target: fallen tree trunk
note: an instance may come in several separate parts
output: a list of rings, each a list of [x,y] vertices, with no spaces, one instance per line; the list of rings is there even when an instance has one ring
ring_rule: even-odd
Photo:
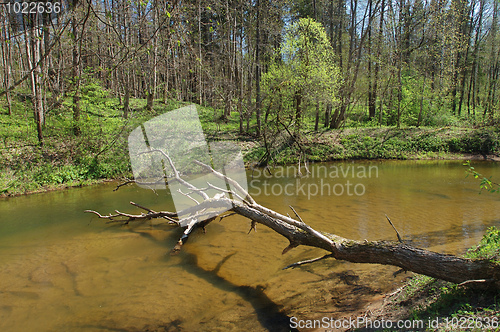
[[[285,216],[258,204],[240,185],[230,178],[197,161],[198,164],[233,186],[237,192],[227,190],[208,185],[212,189],[217,189],[221,192],[210,199],[205,193],[199,194],[204,189],[198,189],[189,184],[185,185],[191,190],[204,198],[204,201],[182,211],[174,212],[163,211],[157,212],[132,202],[130,203],[148,212],[136,215],[115,211],[115,214],[104,215],[92,210],[84,211],[96,214],[100,218],[107,219],[111,222],[126,222],[159,218],[164,218],[168,223],[185,228],[184,233],[173,250],[174,253],[178,252],[186,241],[192,231],[198,228],[204,228],[212,221],[218,217],[222,219],[237,214],[250,219],[251,223],[250,231],[255,228],[256,223],[265,225],[289,240],[289,245],[283,250],[283,254],[300,245],[304,245],[323,249],[328,252],[322,257],[306,261],[295,263],[285,268],[295,267],[303,264],[315,262],[322,259],[331,258],[357,263],[367,263],[397,266],[404,270],[417,273],[463,285],[500,288],[500,265],[490,260],[474,260],[447,254],[443,254],[411,246],[400,241],[357,241],[344,238],[338,235],[315,230],[305,223],[292,207],[290,207],[298,219]],[[179,182],[184,183],[171,163]],[[233,199],[228,198],[225,194],[231,194]],[[218,213],[217,209],[225,211]],[[239,200],[233,198],[238,196]]]

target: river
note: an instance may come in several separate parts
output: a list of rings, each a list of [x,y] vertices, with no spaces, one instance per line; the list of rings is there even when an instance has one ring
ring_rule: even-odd
[[[155,192],[130,185],[113,192],[116,182],[99,185],[0,200],[0,331],[7,331],[277,331],[289,331],[290,318],[309,319],[320,317],[339,317],[362,309],[367,302],[398,286],[407,275],[392,276],[398,269],[394,267],[346,263],[330,259],[288,270],[281,269],[294,262],[324,255],[320,249],[300,247],[281,255],[288,241],[262,225],[248,235],[250,223],[239,215],[210,223],[205,234],[198,230],[175,257],[169,254],[183,231],[171,226],[149,221],[125,225],[107,224],[93,215],[82,213],[86,208],[108,213],[118,210],[131,213],[140,212],[127,202],[132,201],[157,210],[173,209],[167,192],[159,190]],[[479,194],[479,181],[465,175],[465,168],[460,161],[368,161],[311,164],[309,177],[295,177],[296,168],[274,169],[272,176],[259,170],[247,174],[250,192],[259,203],[281,213],[293,215],[288,206],[292,205],[304,220],[314,228],[354,239],[396,240],[395,232],[387,222],[385,214],[389,216],[404,240],[414,245],[438,251],[459,254],[477,242],[488,227],[500,225],[500,195],[485,193]],[[476,170],[500,180],[499,163],[475,162]]]

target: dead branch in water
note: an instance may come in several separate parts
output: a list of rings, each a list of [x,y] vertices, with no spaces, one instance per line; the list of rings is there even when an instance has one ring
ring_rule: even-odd
[[[283,250],[283,254],[300,245],[304,245],[323,249],[328,252],[322,257],[295,263],[285,268],[293,267],[329,258],[351,262],[390,265],[399,267],[406,271],[410,271],[463,285],[488,286],[500,287],[500,266],[489,260],[474,260],[447,254],[443,254],[411,246],[403,242],[399,234],[388,217],[387,218],[397,234],[399,241],[358,241],[344,238],[335,234],[317,231],[304,222],[295,210],[290,206],[298,220],[281,214],[258,204],[248,192],[240,186],[237,182],[209,166],[198,161],[195,162],[231,186],[232,190],[223,189],[209,184],[206,189],[199,189],[182,179],[167,155],[170,164],[174,170],[175,179],[193,193],[199,195],[203,201],[181,211],[175,212],[163,211],[157,212],[132,202],[131,204],[147,212],[136,215],[117,211],[113,214],[104,215],[92,210],[85,210],[111,222],[121,222],[125,223],[156,218],[161,218],[184,229],[183,235],[173,249],[173,253],[177,253],[193,231],[198,228],[205,228],[209,223],[217,218],[226,218],[233,214],[238,214],[247,218],[251,221],[250,232],[259,223],[268,227],[288,239],[289,245]],[[220,191],[210,198],[205,191],[209,189]],[[229,193],[233,198],[228,199]]]

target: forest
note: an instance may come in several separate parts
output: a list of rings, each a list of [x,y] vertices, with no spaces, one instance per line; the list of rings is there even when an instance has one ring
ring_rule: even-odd
[[[78,136],[82,113],[82,100],[100,86],[109,97],[118,97],[126,119],[130,112],[129,98],[147,98],[147,108],[151,108],[154,99],[186,101],[222,110],[219,120],[224,121],[234,113],[239,115],[239,132],[260,135],[264,127],[284,120],[301,127],[302,117],[313,119],[314,127],[340,128],[349,120],[373,125],[402,126],[431,126],[454,125],[461,121],[475,123],[494,118],[498,112],[497,83],[500,57],[498,2],[490,0],[407,0],[291,1],[285,0],[215,1],[62,1],[59,13],[21,14],[4,5],[2,11],[2,95],[6,100],[5,111],[12,114],[11,101],[16,93],[25,92],[32,101],[38,139],[42,144],[45,119],[66,100],[72,115],[74,134]],[[248,125],[255,118],[255,126]]]
[[[130,173],[123,138],[140,122],[185,104],[197,104],[208,139],[232,139],[248,145],[244,152],[246,162],[260,165],[292,163],[303,160],[447,158],[446,153],[472,153],[487,156],[496,154],[500,145],[497,83],[500,59],[498,2],[490,0],[422,1],[418,0],[246,1],[70,1],[38,2],[40,11],[24,13],[19,2],[8,2],[1,6],[1,43],[0,132],[6,157],[0,164],[6,171],[0,178],[0,191],[5,194],[35,190],[45,185],[119,177]],[[19,182],[33,184],[19,188]]]
[[[500,232],[498,228],[498,162],[500,158],[500,90],[497,84],[500,68],[499,0],[61,0],[23,2],[14,0],[0,4],[0,187],[1,237],[0,276],[6,281],[0,292],[7,304],[0,307],[0,330],[29,330],[35,327],[139,331],[166,330],[226,330],[289,331],[297,317],[317,319],[320,313],[334,317],[367,317],[371,302],[381,304],[370,313],[371,317],[421,319],[466,317],[498,329],[500,276]],[[150,147],[144,124],[173,110],[189,110],[199,116],[203,148],[210,149],[212,159],[192,161],[196,168],[225,183],[192,184],[188,158],[173,161],[172,152]],[[160,180],[163,186],[169,176],[180,185],[177,193],[197,204],[175,211],[170,190],[148,190],[158,183],[132,177],[133,161],[130,141],[134,131],[144,142],[134,156],[147,160],[157,153],[162,158]],[[215,149],[233,144],[244,166],[238,180],[215,168]],[[362,194],[323,194],[323,189],[343,184],[362,187]],[[288,194],[286,188],[318,188],[315,195]],[[196,142],[185,139],[176,152],[183,157]],[[70,187],[83,188],[15,198],[9,197]],[[373,178],[354,173],[354,165],[375,172]],[[262,194],[267,187],[286,189],[278,194]],[[327,178],[338,167],[352,171]],[[228,220],[248,222],[244,230]],[[176,126],[155,127],[160,134]],[[186,131],[195,128],[174,123]],[[129,203],[142,212],[130,212]]]

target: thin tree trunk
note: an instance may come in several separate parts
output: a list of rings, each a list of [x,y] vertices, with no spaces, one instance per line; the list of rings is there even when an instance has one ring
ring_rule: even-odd
[[[10,55],[11,55],[10,47],[11,43],[6,43],[8,36],[8,31],[9,27],[7,23],[7,17],[2,18],[3,23],[1,39],[2,39],[1,44],[2,57],[4,70],[4,85],[7,105],[8,111],[8,115],[12,115],[12,109],[10,93],[9,89],[11,82],[11,59]]]
[[[385,0],[382,0],[381,7],[381,11],[379,25],[377,40],[377,53],[375,66],[374,73],[374,78],[372,92],[372,101],[373,109],[373,113],[375,116],[376,110],[377,94],[379,74],[380,69],[380,65],[382,57],[381,51],[383,36],[383,27],[385,7]],[[382,110],[380,110],[379,123],[381,123],[382,114]],[[379,107],[382,109],[382,102]]]
[[[373,72],[372,65],[373,61],[372,60],[373,55],[372,52],[372,26],[373,25],[369,24],[368,31],[368,39],[367,43],[368,53],[368,110],[369,110],[368,114],[370,119],[375,118],[376,111],[375,107],[376,97],[376,93],[373,91],[376,85],[373,80],[373,76],[372,70]],[[369,16],[372,17],[372,0],[368,0],[369,12]]]
[[[130,82],[129,75],[127,72],[125,80],[125,84],[124,88],[125,92],[123,104],[123,118],[128,119],[128,118],[130,111],[129,100],[130,102]]]
[[[329,102],[326,106],[325,110],[324,127],[326,128],[328,127],[330,123],[330,119],[332,108],[332,104],[330,103]]]
[[[317,101],[316,108],[315,125],[315,129],[313,130],[318,131],[319,127],[320,110],[320,105],[319,101]]]
[[[484,110],[483,117],[485,117],[488,111],[493,109],[494,87],[496,83],[494,78],[497,65],[496,47],[498,46],[496,42],[497,36],[498,26],[498,1],[494,1],[493,14],[491,28],[490,32],[491,46],[488,75],[488,89],[486,101],[484,106]]]
[[[470,28],[468,32],[467,39],[467,44],[465,53],[464,64],[461,70],[460,94],[458,109],[458,115],[461,116],[464,98],[465,92],[465,88],[468,65],[468,61],[470,49],[470,43],[472,36],[474,25],[470,23]],[[471,7],[470,18],[470,22],[473,23],[474,8],[475,7]]]
[[[484,9],[484,0],[480,0],[479,5],[480,6],[479,11],[479,17],[478,22],[476,28],[476,33],[474,43],[472,70],[469,85],[467,105],[468,107],[468,115],[470,115],[471,101],[471,92],[472,94],[472,103],[473,113],[475,116],[475,102],[474,97],[476,89],[479,63],[478,59],[479,51],[479,37],[481,33],[482,24]]]
[[[256,34],[255,57],[255,75],[256,97],[256,117],[257,125],[256,132],[257,136],[260,136],[261,130],[261,98],[260,81],[261,77],[260,56],[260,15],[261,17],[260,8],[260,0],[256,0]]]
[[[40,39],[39,28],[37,27],[38,19],[36,13],[31,23],[33,27],[24,26],[25,32],[27,63],[29,67],[31,82],[32,100],[33,104],[34,118],[37,130],[37,134],[39,145],[43,147],[43,138],[42,125],[44,121],[43,99],[42,94],[41,85],[39,81],[41,77],[41,62],[39,65],[40,55],[40,47],[41,43]]]
[[[422,89],[420,99],[420,108],[417,122],[417,126],[418,128],[421,124],[423,117],[423,106],[425,87],[425,75],[423,81],[422,85]]]
[[[80,114],[81,112],[79,100],[80,101],[79,91],[80,83],[80,58],[78,44],[78,36],[77,21],[76,13],[73,13],[71,25],[72,25],[73,51],[72,49],[72,76],[74,84],[74,92],[72,100],[73,102],[72,108],[73,114],[73,132],[75,136],[79,136],[81,134],[80,125]]]

